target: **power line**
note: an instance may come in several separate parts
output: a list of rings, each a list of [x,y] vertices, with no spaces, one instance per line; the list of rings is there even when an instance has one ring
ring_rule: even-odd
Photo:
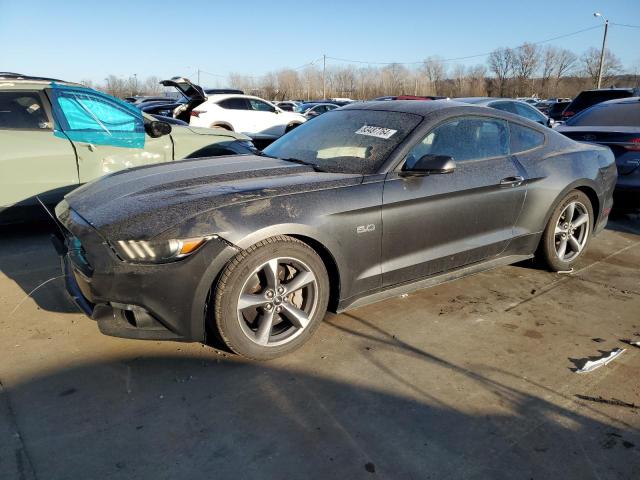
[[[373,62],[358,60],[353,60],[327,56],[328,59],[330,59],[347,63],[353,63],[375,65],[416,65],[424,63],[425,60],[408,62]],[[602,28],[601,24],[565,34],[534,42],[529,42],[527,43],[537,45],[564,38],[592,30]],[[487,52],[483,53],[440,60],[443,62],[447,62],[463,60],[482,57],[490,55],[493,52]],[[523,47],[523,45],[513,48],[515,49],[519,49]]]
[[[611,22],[611,25],[619,26],[624,27],[632,28],[636,28],[640,29],[640,25],[635,25],[623,24],[615,23]]]

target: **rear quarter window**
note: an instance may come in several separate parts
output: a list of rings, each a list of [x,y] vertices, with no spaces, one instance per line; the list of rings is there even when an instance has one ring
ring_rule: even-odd
[[[533,149],[542,146],[545,140],[545,135],[533,129],[510,122],[509,126],[510,130],[510,141],[511,153],[517,153]]]
[[[13,91],[7,91],[5,92],[0,92],[0,129],[19,129],[30,130],[51,129],[51,125],[45,112],[39,95],[35,92]]]

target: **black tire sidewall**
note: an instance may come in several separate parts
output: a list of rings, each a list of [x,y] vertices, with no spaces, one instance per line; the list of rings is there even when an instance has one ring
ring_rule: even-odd
[[[214,315],[218,333],[227,346],[235,353],[248,358],[258,360],[269,360],[291,352],[305,343],[319,326],[326,313],[329,296],[329,282],[326,268],[322,260],[312,248],[302,242],[290,237],[281,236],[265,240],[240,253],[227,265],[216,286]],[[309,323],[302,333],[284,345],[267,347],[258,345],[247,337],[237,319],[237,302],[240,291],[249,275],[253,273],[257,267],[275,257],[288,257],[296,259],[307,265],[316,276],[317,288],[317,303],[316,310]]]
[[[543,234],[542,245],[542,251],[545,261],[551,270],[556,271],[570,270],[573,266],[582,256],[588,247],[590,242],[594,226],[594,216],[592,204],[587,195],[582,192],[577,190],[573,190],[567,194],[554,210],[550,218]],[[586,207],[589,217],[589,226],[587,242],[579,255],[570,261],[566,262],[560,260],[557,255],[555,247],[555,228],[559,218],[567,205],[573,201],[578,201]]]

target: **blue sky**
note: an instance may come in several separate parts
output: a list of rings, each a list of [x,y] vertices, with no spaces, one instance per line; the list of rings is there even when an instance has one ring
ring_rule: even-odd
[[[599,10],[613,22],[640,26],[640,0],[539,0],[535,1],[499,0],[438,0],[350,1],[318,0],[224,1],[174,0],[30,1],[0,0],[0,69],[56,77],[76,81],[89,78],[100,83],[108,74],[169,77],[178,74],[194,76],[196,68],[225,76],[230,72],[258,75],[285,67],[296,67],[315,60],[324,53],[332,57],[378,62],[409,62],[421,60],[430,55],[452,58],[483,53],[500,46],[516,46],[525,41],[539,41],[597,25],[601,21],[591,15]],[[611,26],[607,46],[620,57],[628,70],[640,70],[640,29]],[[551,42],[579,53],[592,46],[600,48],[602,29],[596,29]],[[225,83],[224,79],[202,73],[202,84],[207,85]],[[467,64],[484,63],[485,57],[458,62]]]

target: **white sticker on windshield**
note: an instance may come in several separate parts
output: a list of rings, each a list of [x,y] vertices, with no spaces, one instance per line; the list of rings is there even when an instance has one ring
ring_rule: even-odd
[[[395,134],[397,130],[387,128],[368,125],[364,125],[354,133],[358,134],[375,137],[384,139],[388,139]]]

